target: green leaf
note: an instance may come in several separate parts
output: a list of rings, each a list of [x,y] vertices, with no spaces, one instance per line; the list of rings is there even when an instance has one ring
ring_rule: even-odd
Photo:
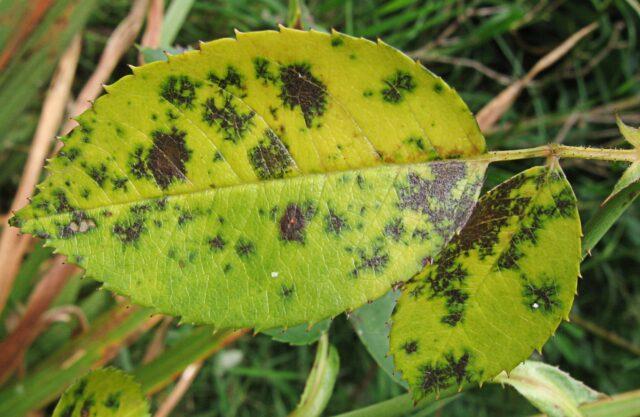
[[[592,402],[604,397],[604,395],[592,389],[581,382],[574,379],[568,374],[555,367],[536,361],[526,361],[518,366],[509,373],[503,372],[495,378],[494,382],[511,385],[538,409],[549,417],[582,417],[583,413],[577,408],[583,404]]]
[[[160,46],[164,48],[170,48],[183,25],[195,1],[196,0],[173,0],[166,10],[162,27],[160,42]]]
[[[316,322],[375,299],[419,270],[425,257],[433,257],[463,224],[477,197],[485,168],[485,163],[446,159],[483,153],[484,141],[471,114],[458,95],[441,80],[391,47],[341,35],[283,29],[237,35],[238,39],[224,39],[202,45],[201,49],[143,66],[108,88],[108,93],[78,119],[80,126],[67,138],[61,154],[49,163],[50,175],[31,204],[12,219],[12,224],[43,238],[114,292],[190,322],[209,323],[222,327],[255,326],[258,330]]]
[[[53,413],[53,417],[83,417],[87,416],[104,417],[144,417],[149,416],[147,401],[143,395],[139,384],[129,375],[112,367],[91,372],[71,386],[62,396]]]
[[[632,185],[636,183],[640,180],[640,162],[633,162],[625,171],[618,182],[616,184],[611,194],[607,198],[604,203],[606,203],[623,190]]]
[[[396,365],[408,382],[416,399],[444,389],[485,381],[525,360],[535,348],[540,349],[564,318],[568,316],[576,289],[580,258],[580,223],[573,191],[559,168],[534,167],[511,178],[482,197],[464,228],[442,252],[432,265],[408,281],[393,316],[390,345]]]
[[[640,193],[640,182],[637,182],[625,188],[614,196],[607,199],[585,225],[585,231],[583,241],[583,255],[587,254],[591,251],[604,235],[635,200]]]
[[[316,417],[320,416],[326,407],[331,397],[338,374],[340,365],[339,356],[336,348],[328,343],[328,336],[325,332],[318,343],[316,355],[313,366],[307,380],[300,402],[297,407],[288,417]]]
[[[272,329],[264,331],[263,333],[272,337],[274,340],[296,346],[308,345],[316,342],[323,334],[327,332],[331,324],[331,319],[326,319],[312,326],[305,324],[298,325],[288,329],[280,328]]]
[[[366,304],[356,310],[350,315],[349,319],[362,343],[380,367],[396,382],[406,388],[408,388],[407,383],[402,379],[400,374],[395,368],[393,361],[393,357],[389,355],[389,346],[390,318],[401,292],[398,290],[391,290],[384,296],[369,304]]]

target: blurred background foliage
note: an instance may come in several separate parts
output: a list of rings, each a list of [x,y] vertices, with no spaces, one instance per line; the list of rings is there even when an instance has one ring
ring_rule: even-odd
[[[613,119],[617,111],[629,125],[640,125],[640,49],[638,45],[640,10],[637,0],[554,0],[520,1],[310,0],[303,5],[303,26],[324,30],[335,29],[353,35],[382,40],[414,56],[456,88],[475,113],[507,87],[523,76],[539,59],[578,30],[594,22],[599,26],[555,64],[537,77],[493,128],[485,132],[490,149],[529,147],[550,142],[594,146],[616,146],[624,144]],[[618,221],[583,264],[581,280],[570,323],[564,323],[545,347],[541,358],[607,395],[637,389],[640,381],[640,256],[640,207],[636,204]],[[207,416],[284,416],[296,406],[314,356],[314,347],[294,347],[271,340],[267,335],[248,335],[206,360],[192,385],[172,415]],[[0,136],[0,213],[7,213],[18,183],[36,125],[46,84],[61,50],[49,32],[23,52],[26,60],[46,46],[48,61],[37,61],[35,78],[27,84],[10,85],[17,73],[3,67],[0,79],[1,112],[5,114]],[[287,20],[288,3],[281,0],[178,0],[188,12],[172,46],[197,48],[198,42],[233,35],[233,30],[247,31],[273,28]],[[342,368],[326,415],[332,415],[397,396],[404,390],[376,365],[343,316],[332,323],[330,337],[340,353]],[[130,0],[96,0],[95,5],[76,1],[59,2],[77,8],[64,16],[81,26],[86,18],[80,61],[72,92],[77,93],[93,72],[111,32],[131,9]],[[537,412],[512,389],[491,386],[462,393],[434,415],[459,416],[523,416]],[[583,222],[589,219],[612,188],[625,166],[601,162],[565,160],[562,164],[578,196]],[[7,334],[52,253],[37,244],[27,255],[0,323],[0,337]],[[90,324],[114,304],[113,297],[92,281],[73,278],[56,299],[54,306],[79,305]],[[18,378],[38,371],[41,362],[78,332],[74,317],[54,324],[38,338],[28,352]],[[136,371],[157,329],[118,349],[112,364],[128,371]],[[492,186],[536,161],[501,164],[490,169],[487,187]],[[167,350],[194,332],[193,328],[165,323]],[[138,63],[138,50],[132,47],[121,59],[110,81],[130,73],[127,64]],[[156,406],[172,389],[167,386],[152,397]],[[16,105],[16,94],[29,99]]]

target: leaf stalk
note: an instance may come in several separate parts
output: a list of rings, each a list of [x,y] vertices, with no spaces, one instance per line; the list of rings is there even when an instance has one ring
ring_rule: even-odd
[[[525,159],[536,158],[572,158],[598,160],[632,162],[640,161],[640,149],[615,149],[601,148],[581,147],[556,144],[548,144],[542,146],[531,148],[512,150],[491,151],[484,154],[472,157],[466,159],[493,162],[499,162]]]

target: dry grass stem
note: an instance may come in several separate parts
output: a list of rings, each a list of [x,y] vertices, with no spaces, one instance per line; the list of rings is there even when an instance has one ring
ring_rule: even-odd
[[[146,350],[141,363],[146,364],[156,359],[164,350],[165,346],[165,339],[171,324],[173,321],[173,317],[165,317],[160,324],[158,328],[154,333],[153,337]]]
[[[21,363],[20,359],[47,324],[43,317],[53,301],[73,273],[77,271],[75,266],[63,263],[61,257],[56,257],[54,264],[39,282],[30,296],[25,312],[17,326],[9,336],[0,343],[0,384],[8,379]]]
[[[598,23],[594,22],[578,31],[553,50],[541,58],[526,75],[509,86],[482,108],[477,115],[477,120],[481,130],[485,132],[489,131],[495,124],[511,107],[524,88],[528,86],[537,75],[554,64],[565,55],[581,40],[598,27]]]
[[[155,417],[168,417],[175,407],[180,401],[195,379],[202,366],[202,362],[197,362],[190,365],[184,370],[175,386],[169,395],[160,406],[154,416]]]
[[[33,138],[28,157],[18,188],[11,206],[11,213],[25,206],[33,192],[41,174],[44,163],[64,115],[65,107],[69,97],[81,48],[81,37],[77,35],[61,58],[59,65],[53,77],[42,108],[36,131]],[[8,227],[6,217],[0,238],[0,291],[0,313],[4,308],[23,258],[25,251],[29,245],[29,237],[20,235],[17,229]]]
[[[164,16],[164,0],[151,0],[148,11],[145,30],[142,37],[141,42],[141,47],[158,48],[160,45],[161,35]],[[141,53],[138,56],[139,65],[145,64],[144,59]]]
[[[129,13],[123,21],[118,25],[109,38],[95,70],[78,95],[72,107],[71,117],[77,116],[86,110],[91,106],[91,102],[97,98],[102,91],[102,87],[109,79],[115,67],[122,57],[133,44],[143,24],[149,0],[135,0]],[[69,118],[62,128],[62,134],[64,135],[71,131],[78,123],[74,120]],[[56,152],[62,147],[60,142],[56,147]]]

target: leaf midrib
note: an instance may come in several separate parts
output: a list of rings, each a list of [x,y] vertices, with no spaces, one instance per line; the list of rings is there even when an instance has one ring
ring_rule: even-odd
[[[58,213],[32,217],[23,219],[26,221],[34,219],[52,219],[71,214],[77,211],[88,211],[130,205],[130,204],[152,202],[165,198],[170,199],[184,198],[189,196],[213,194],[221,190],[246,187],[257,186],[261,184],[283,183],[339,175],[359,174],[363,172],[377,170],[387,170],[392,171],[421,166],[424,164],[438,164],[461,163],[468,165],[476,164],[481,165],[487,165],[486,161],[481,160],[477,161],[470,159],[452,159],[450,160],[426,161],[425,162],[401,164],[396,163],[392,164],[384,164],[348,170],[340,170],[323,173],[310,173],[302,175],[276,179],[254,181],[238,184],[233,184],[212,188],[203,188],[181,192],[163,194],[158,196],[139,199],[134,199],[113,203],[96,205],[88,207],[79,207],[74,210]]]

